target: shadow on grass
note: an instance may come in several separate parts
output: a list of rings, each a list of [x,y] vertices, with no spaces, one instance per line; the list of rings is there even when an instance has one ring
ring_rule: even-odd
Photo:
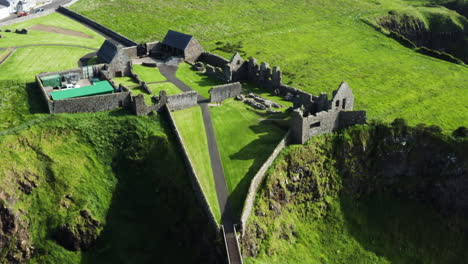
[[[430,207],[414,201],[399,199],[390,194],[379,194],[363,199],[355,199],[345,195],[340,195],[340,205],[348,232],[356,239],[365,250],[373,252],[377,255],[386,258],[392,263],[468,263],[468,253],[466,249],[468,242],[466,234],[450,230],[448,221]]]
[[[39,88],[36,83],[25,83],[25,87],[27,94],[28,105],[29,111],[31,114],[42,113],[48,113],[47,105],[41,93]]]
[[[259,138],[249,143],[236,153],[230,156],[230,159],[235,160],[252,160],[254,161],[245,175],[232,192],[229,198],[232,208],[234,216],[238,219],[240,218],[245,199],[252,179],[264,163],[272,153],[286,132],[287,131],[273,121],[264,120],[257,125],[248,127],[257,134],[262,134]]]
[[[136,154],[132,151],[120,154],[121,156],[114,159],[113,166],[114,173],[118,179],[118,185],[114,193],[111,206],[109,210],[103,232],[95,248],[90,252],[83,254],[82,264],[101,263],[217,263],[212,259],[216,252],[214,235],[210,232],[206,217],[196,202],[180,157],[167,140],[160,137],[150,138],[148,149],[139,149]],[[139,143],[128,141],[128,145],[134,145]]]

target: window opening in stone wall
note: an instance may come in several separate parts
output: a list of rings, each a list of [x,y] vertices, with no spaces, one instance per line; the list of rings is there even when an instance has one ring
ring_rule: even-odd
[[[339,107],[340,103],[340,101],[338,99],[335,104],[337,108]]]
[[[310,128],[314,128],[319,127],[321,126],[321,122],[314,122],[316,123],[312,123],[310,126]]]
[[[342,109],[345,109],[346,105],[346,99],[347,98],[343,99]]]

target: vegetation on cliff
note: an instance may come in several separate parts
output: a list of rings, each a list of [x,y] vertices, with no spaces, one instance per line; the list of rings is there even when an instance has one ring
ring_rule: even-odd
[[[292,146],[287,149],[271,168],[261,191],[257,196],[257,201],[243,239],[243,251],[247,263],[412,263],[416,262],[431,263],[460,263],[468,261],[468,214],[467,138],[457,139],[442,135],[436,127],[420,126],[416,128],[407,127],[402,120],[398,120],[390,126],[379,124],[356,127],[334,134],[320,136],[312,139],[304,146]]]
[[[160,122],[158,118],[129,116],[118,112],[92,114],[62,115],[49,116],[42,122],[0,137],[0,198],[2,205],[18,219],[18,234],[28,233],[22,236],[24,243],[18,243],[10,237],[0,237],[0,243],[4,243],[0,251],[1,263],[16,256],[21,262],[31,258],[30,263],[113,263],[121,261],[130,261],[140,263],[153,263],[156,259],[162,262],[183,263],[211,262],[217,253],[211,249],[216,240],[208,227],[203,213],[196,204],[182,161],[166,131],[166,125]],[[30,245],[29,251],[22,250],[17,244]],[[5,221],[7,214],[0,215],[0,219]]]

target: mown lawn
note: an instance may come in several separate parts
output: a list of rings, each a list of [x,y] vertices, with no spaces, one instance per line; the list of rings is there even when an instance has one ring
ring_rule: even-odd
[[[360,110],[367,109],[369,119],[390,121],[397,117],[404,117],[411,124],[423,123],[438,125],[449,132],[462,125],[468,126],[468,117],[466,84],[468,80],[468,68],[425,56],[404,47],[394,40],[385,36],[360,19],[385,14],[390,10],[411,9],[414,2],[399,0],[338,0],[284,1],[280,0],[264,1],[231,0],[215,2],[207,0],[192,2],[187,0],[165,1],[148,1],[136,6],[125,0],[107,1],[83,0],[75,4],[72,8],[140,42],[162,40],[168,29],[181,31],[195,36],[207,50],[229,57],[237,50],[247,57],[252,56],[273,66],[278,65],[283,70],[285,83],[316,94],[323,92],[331,93],[343,81],[348,81],[356,97],[355,107]],[[124,18],[112,11],[131,6],[132,12]],[[431,1],[418,1],[418,3],[428,3]]]
[[[148,83],[152,82],[156,82],[165,81],[166,79],[160,72],[158,68],[148,67],[141,65],[133,65],[134,72],[139,75],[140,79]]]
[[[268,119],[277,119],[278,115],[269,115],[255,110],[241,102],[231,99],[227,99],[220,107],[210,107],[213,124],[222,162],[228,188],[230,192],[230,201],[235,213],[240,216],[246,194],[250,185],[251,180],[272,152],[286,132],[286,129],[277,124],[277,120],[273,121]]]
[[[2,31],[3,38],[0,39],[0,48],[5,47],[10,47],[37,44],[60,44],[77,45],[92,48],[99,48],[104,41],[104,37],[85,26],[75,21],[57,13],[54,13],[49,15],[42,17],[29,20],[4,27],[0,27]],[[39,24],[58,27],[82,32],[92,37],[93,38],[85,38],[76,36],[32,30],[31,29],[27,35],[18,34],[14,33],[15,29],[21,29],[30,27]],[[4,32],[6,29],[11,29],[13,32]],[[50,57],[58,59],[61,57]]]
[[[191,65],[184,63],[180,64],[176,73],[176,77],[196,91],[205,98],[209,98],[210,96],[208,92],[212,87],[218,85],[223,84],[222,82],[214,78],[210,78],[204,74],[199,73],[191,69]]]
[[[10,53],[11,49],[3,49],[5,50],[0,50],[0,61],[1,61]]]
[[[21,48],[16,50],[0,67],[0,80],[10,80],[31,82],[35,81],[35,75],[42,72],[59,71],[78,67],[78,59],[90,52],[89,50],[80,48],[64,47],[29,47],[27,48]]]
[[[127,87],[132,86],[138,85],[138,83],[131,77],[128,76],[124,77],[116,77],[111,79],[114,80],[117,86],[118,85],[121,83]]]
[[[155,95],[159,95],[160,91],[165,90],[168,96],[169,95],[173,95],[178,94],[183,92],[178,88],[178,87],[173,84],[169,82],[163,82],[165,83],[150,84],[148,85],[154,96]]]
[[[172,114],[184,142],[185,147],[188,152],[189,157],[193,165],[200,183],[206,196],[212,210],[219,223],[221,219],[221,215],[215,187],[215,183],[208,150],[208,145],[202,116],[200,107],[196,106],[191,108],[173,112]]]

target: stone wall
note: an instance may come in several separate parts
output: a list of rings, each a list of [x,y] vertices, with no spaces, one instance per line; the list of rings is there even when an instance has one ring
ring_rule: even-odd
[[[242,234],[244,234],[245,227],[252,211],[254,204],[257,192],[265,176],[268,169],[272,164],[282,150],[286,147],[289,142],[290,134],[289,130],[280,142],[273,151],[272,153],[259,170],[254,177],[251,182],[249,188],[242,212],[241,219],[241,224]]]
[[[195,38],[192,38],[184,52],[185,53],[184,56],[185,61],[189,62],[190,63],[195,63],[200,57],[204,51],[203,48]]]
[[[203,52],[200,57],[199,60],[200,61],[207,64],[211,65],[214,67],[224,68],[229,62],[228,60],[219,55],[207,52]]]
[[[18,17],[14,19],[3,22],[0,23],[0,28],[8,26],[14,24],[26,21],[32,19],[37,18],[48,15],[55,12],[55,10],[53,9],[49,9],[42,12],[30,14],[30,15],[22,17]]]
[[[198,103],[198,93],[195,91],[189,91],[191,92],[187,92],[180,94],[172,95],[168,96],[167,101],[168,107],[171,111],[175,111],[184,109],[192,107],[197,105]]]
[[[90,27],[99,32],[128,47],[135,46],[137,46],[137,43],[122,35],[96,22],[95,21],[69,9],[62,6],[60,6],[56,11],[60,13],[76,20]]]
[[[49,109],[51,113],[74,113],[93,112],[106,111],[115,109],[123,107],[128,107],[130,103],[130,92],[122,92],[118,93],[75,98],[52,101],[52,109]]]
[[[138,46],[134,46],[130,47],[127,47],[122,49],[124,54],[130,58],[134,58],[138,57]]]
[[[152,105],[147,106],[144,100],[144,97],[141,93],[137,96],[132,96],[131,99],[131,108],[134,114],[139,116],[143,115],[147,115],[153,111],[160,111],[163,107],[163,106],[167,104],[167,97],[165,91],[161,91],[159,96],[158,98],[158,102]]]
[[[221,102],[226,99],[230,98],[235,97],[241,94],[242,87],[240,83],[236,82],[237,83],[233,83],[214,87],[209,90],[210,96],[210,101],[213,102]]]
[[[220,234],[220,227],[218,224],[211,208],[209,205],[208,200],[204,193],[196,172],[192,164],[187,151],[185,147],[185,144],[177,126],[172,115],[170,110],[166,107],[166,111],[169,121],[171,127],[175,135],[180,147],[187,170],[191,182],[192,188],[196,197],[206,214],[211,225],[218,235]]]
[[[341,111],[339,115],[339,127],[340,129],[344,128],[358,124],[365,124],[367,120],[366,111]]]

